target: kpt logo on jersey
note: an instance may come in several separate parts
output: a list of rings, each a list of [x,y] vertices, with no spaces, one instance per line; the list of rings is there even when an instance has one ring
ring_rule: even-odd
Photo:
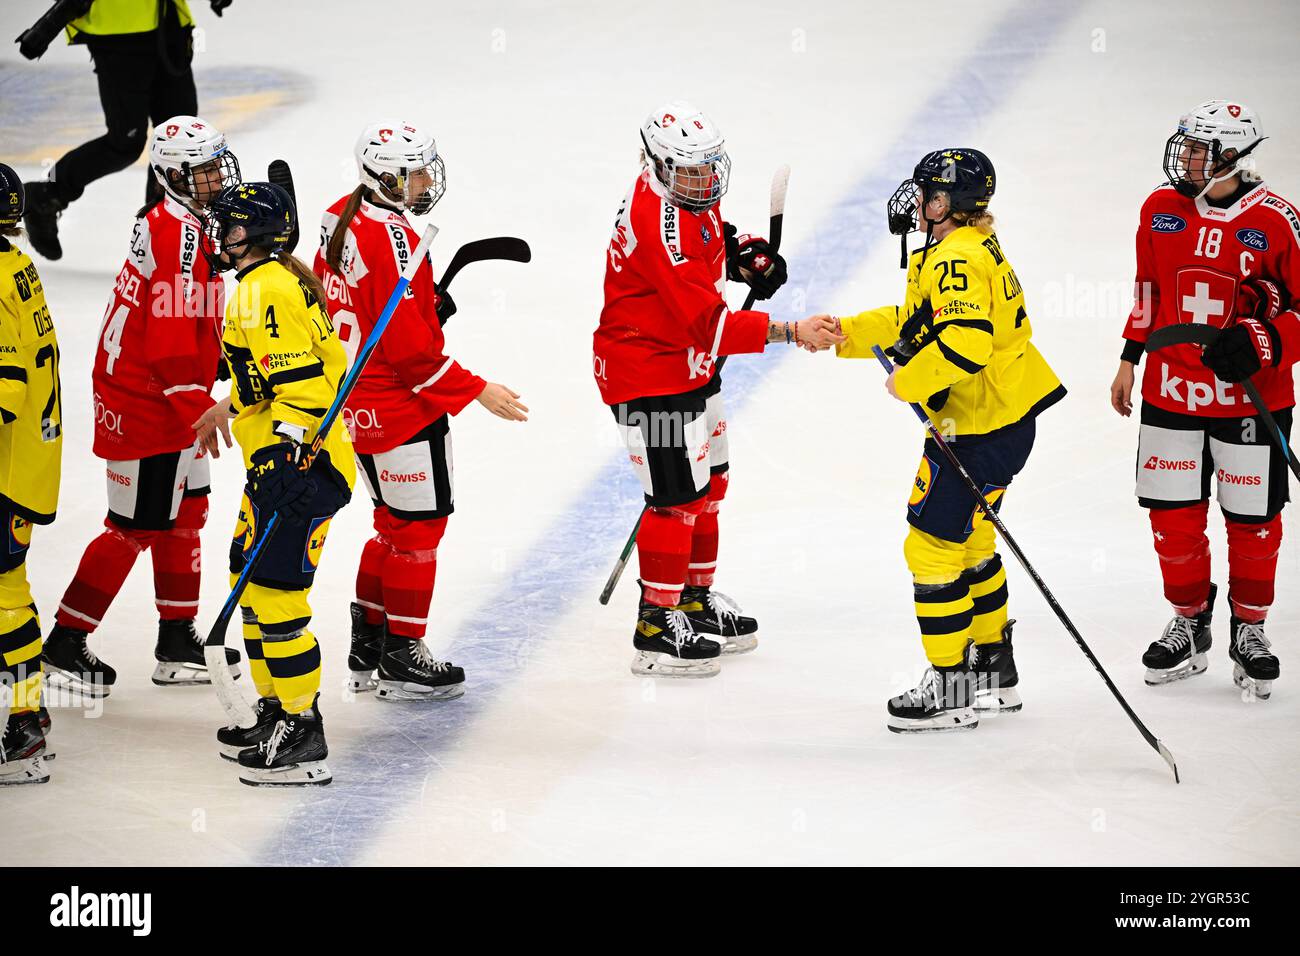
[[[312,573],[317,569],[331,520],[331,516],[314,518],[310,524],[304,552],[302,567],[303,573]]]
[[[1172,214],[1158,213],[1152,215],[1151,226],[1152,231],[1164,233],[1175,233],[1183,231],[1187,225],[1186,221],[1180,217]]]

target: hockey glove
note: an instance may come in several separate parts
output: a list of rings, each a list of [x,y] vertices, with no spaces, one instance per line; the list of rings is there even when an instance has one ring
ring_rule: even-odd
[[[1286,289],[1277,283],[1261,278],[1245,279],[1238,293],[1236,305],[1236,315],[1272,322],[1290,306],[1290,297]]]
[[[900,328],[898,341],[885,350],[887,355],[892,358],[897,365],[904,366],[930,341],[932,328],[933,310],[928,300],[922,302]]]
[[[233,0],[210,0],[210,5],[214,14],[220,18],[224,10],[230,6]]]
[[[1235,383],[1248,379],[1264,367],[1276,367],[1281,359],[1281,340],[1276,326],[1266,319],[1242,317],[1234,325],[1224,329],[1217,339],[1204,349],[1200,360],[1221,381]]]
[[[29,28],[14,41],[19,44],[21,55],[30,60],[39,59],[47,50],[52,41],[65,26],[88,12],[94,0],[58,0]]]
[[[724,232],[727,254],[727,274],[729,279],[746,283],[754,291],[756,299],[767,300],[788,280],[786,261],[774,250],[766,239],[746,234],[737,235],[736,227],[729,223],[724,223]]]
[[[457,307],[449,292],[439,285],[435,285],[435,313],[441,326],[457,312]]]
[[[316,481],[300,467],[304,456],[303,446],[296,442],[283,440],[259,449],[252,454],[248,480],[251,499],[261,515],[268,515],[273,512],[279,512],[282,520],[289,524],[304,524],[310,516],[310,507],[317,490]]]

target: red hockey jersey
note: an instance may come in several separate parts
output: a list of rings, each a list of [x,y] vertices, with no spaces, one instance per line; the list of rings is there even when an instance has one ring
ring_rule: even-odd
[[[129,460],[186,449],[196,441],[191,424],[215,402],[210,396],[220,355],[220,328],[224,311],[224,286],[220,275],[213,273],[199,249],[200,224],[191,212],[168,196],[135,222],[128,256],[119,273],[101,326],[93,373],[95,428],[94,453],[105,460]]]
[[[1159,186],[1144,203],[1137,235],[1136,304],[1126,323],[1124,339],[1143,344],[1153,329],[1179,322],[1200,322],[1222,327],[1234,323],[1237,294],[1244,278],[1265,277],[1285,287],[1294,299],[1300,298],[1300,217],[1291,204],[1259,184],[1224,209],[1182,196],[1170,185]],[[1221,382],[1201,363],[1199,347],[1187,343],[1148,354],[1142,382],[1142,399],[1168,411],[1212,417],[1248,416],[1252,407],[1240,385]],[[1275,322],[1282,339],[1282,361],[1279,367],[1262,369],[1252,380],[1271,411],[1295,405],[1291,366],[1300,356],[1300,316],[1293,308]]]
[[[627,195],[620,208],[607,254],[603,308],[593,342],[594,374],[604,402],[611,405],[640,397],[683,393],[704,386],[712,377],[717,356],[764,351],[769,314],[757,311],[731,311],[724,300],[726,256],[720,205],[699,213],[680,208],[667,198],[655,177],[646,168]]]
[[[444,414],[456,415],[483,391],[486,382],[444,354],[445,340],[435,311],[436,295],[432,265],[425,259],[399,304],[344,408],[343,418],[358,453],[373,454],[393,449]],[[322,217],[321,243],[313,268],[326,287],[329,312],[351,363],[365,338],[372,330],[418,242],[418,236],[402,213],[364,201],[348,226],[338,274],[326,265],[325,252],[349,197],[345,196],[332,205]]]

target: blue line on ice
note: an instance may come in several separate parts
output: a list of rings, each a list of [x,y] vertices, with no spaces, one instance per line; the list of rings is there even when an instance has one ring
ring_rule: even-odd
[[[504,576],[502,585],[467,620],[453,642],[452,658],[469,674],[467,695],[453,703],[396,705],[374,713],[379,728],[361,740],[335,749],[330,758],[336,781],[328,788],[307,792],[258,855],[261,865],[357,864],[390,818],[420,793],[428,776],[439,768],[440,758],[526,667],[529,658],[568,608],[556,606],[556,594],[593,601],[640,505],[640,488],[621,454],[614,455],[530,547],[527,557]],[[816,251],[800,250],[788,256],[791,275],[806,288],[808,303],[825,302],[881,242],[897,243],[884,226],[884,202],[925,151],[942,146],[971,145],[981,122],[1006,102],[1034,67],[1054,35],[1078,8],[1061,0],[1053,3],[1025,2],[1012,6],[914,115],[877,167],[860,177],[815,227]],[[729,416],[734,421],[764,374],[790,353],[778,350],[774,355],[732,358],[724,374]],[[787,293],[779,295],[771,311],[778,319],[797,318],[783,307]],[[741,216],[755,225],[766,220],[754,209]],[[817,171],[795,169],[795,214],[799,179]],[[625,671],[610,674],[609,680],[632,680]],[[593,383],[590,400],[599,401]]]

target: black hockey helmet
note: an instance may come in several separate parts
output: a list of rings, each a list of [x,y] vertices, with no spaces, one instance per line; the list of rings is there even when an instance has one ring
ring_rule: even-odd
[[[918,228],[918,211],[936,192],[945,192],[949,198],[949,212],[977,212],[987,208],[996,188],[996,173],[990,159],[981,151],[971,148],[948,148],[927,153],[917,164],[911,177],[900,184],[887,203],[887,220],[890,233],[903,237],[903,266],[906,267],[906,236]],[[927,246],[930,240],[930,223],[927,228]]]
[[[16,227],[21,220],[25,209],[25,190],[21,179],[14,169],[0,162],[0,230],[8,230]]]
[[[222,190],[209,204],[203,216],[203,252],[214,270],[226,271],[234,267],[234,257],[244,255],[249,248],[263,248],[273,253],[286,248],[296,225],[296,211],[293,201],[282,187],[268,182],[250,182],[230,186]],[[244,228],[244,235],[235,243],[226,242],[228,231],[236,226]]]

